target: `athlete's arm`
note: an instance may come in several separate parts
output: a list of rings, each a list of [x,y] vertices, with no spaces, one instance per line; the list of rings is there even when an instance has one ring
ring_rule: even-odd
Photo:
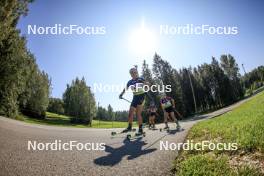
[[[119,96],[120,99],[122,99],[122,97],[126,90],[126,89],[125,87]]]
[[[165,111],[165,109],[162,104],[163,103],[160,103],[163,111]]]
[[[172,105],[174,109],[175,107],[175,103],[174,99],[171,99]]]
[[[121,93],[120,92],[119,98],[122,99],[122,97],[125,92],[129,87],[130,86],[130,82],[129,80],[126,86]]]

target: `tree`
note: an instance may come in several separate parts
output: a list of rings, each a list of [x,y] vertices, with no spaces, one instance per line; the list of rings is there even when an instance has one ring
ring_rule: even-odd
[[[113,109],[109,103],[107,110],[108,119],[107,117],[108,120],[113,120],[114,118],[114,114]]]
[[[170,85],[172,91],[167,93],[170,96],[175,100],[176,104],[176,109],[177,109],[182,113],[184,113],[184,109],[183,98],[182,89],[180,83],[179,75],[177,71],[174,69],[172,67],[168,62],[163,60],[158,54],[156,54],[154,55],[153,64],[153,71],[155,82],[161,86],[163,86]],[[160,113],[162,112],[160,108]]]
[[[230,92],[231,91],[232,91],[234,96],[234,101],[236,101],[242,98],[244,94],[243,88],[241,84],[239,70],[238,64],[236,62],[233,56],[229,54],[227,55],[222,55],[220,58],[221,63],[221,67],[222,67],[225,73],[228,77],[230,81],[232,90],[231,88]]]
[[[31,79],[29,79],[29,83],[26,88],[27,92],[29,92],[28,96],[26,100],[26,103],[22,110],[22,112],[30,116],[34,117],[38,117],[45,118],[47,108],[49,103],[50,85],[50,81],[48,75],[44,72],[40,72],[39,70],[35,70],[32,75]]]
[[[18,31],[13,31],[13,33],[9,33],[9,36],[4,39],[5,40],[0,41],[0,53],[1,57],[0,66],[0,73],[1,77],[0,82],[0,113],[9,117],[17,117],[19,109],[18,104],[19,104],[18,99],[20,94],[22,94],[25,89],[27,80],[29,75],[27,73],[28,67],[28,63],[31,63],[31,58],[27,55],[25,45],[25,40],[19,37]]]
[[[213,56],[210,64],[205,63],[199,66],[192,68],[193,67],[179,69],[179,72],[175,69],[166,61],[162,59],[159,55],[155,54],[153,61],[153,78],[155,82],[161,85],[171,85],[172,91],[166,94],[172,97],[176,100],[176,108],[185,116],[193,114],[196,110],[194,100],[194,96],[196,100],[197,111],[201,112],[222,107],[230,104],[240,99],[243,95],[240,77],[238,73],[238,68],[234,58],[229,54],[225,59],[222,55],[221,67],[217,60]]]
[[[9,117],[15,118],[18,114],[19,111],[26,112],[31,112],[35,116],[45,116],[45,113],[48,102],[49,90],[50,82],[47,74],[39,70],[34,57],[26,48],[26,42],[25,38],[20,36],[20,31],[16,29],[16,27],[18,20],[21,15],[26,15],[28,10],[27,7],[31,0],[4,0],[0,2],[0,40],[0,73],[1,77],[0,84],[0,113]]]
[[[143,61],[142,70],[142,75],[145,80],[151,85],[149,86],[155,85],[157,84],[153,78],[151,71],[149,68],[149,67],[145,60]],[[157,103],[159,103],[158,96],[158,92],[156,92],[149,90],[147,93],[147,97],[145,105],[145,108],[149,107],[151,103],[159,104]]]
[[[63,95],[64,106],[65,114],[68,115],[72,117],[71,119],[73,123],[86,123],[91,124],[93,118],[95,117],[96,113],[96,104],[93,93],[91,92],[90,87],[87,86],[84,78],[83,77],[80,81],[77,77],[76,79],[72,81],[71,85],[67,85],[67,87]]]
[[[184,68],[180,70],[180,82],[182,90],[182,97],[185,109],[184,110],[184,114],[189,115],[195,112],[195,109],[193,97],[192,90],[190,82],[190,78],[193,80],[194,80],[191,72],[186,68]],[[195,90],[194,92],[196,92]],[[191,71],[191,68],[190,69]],[[190,77],[189,76],[190,74]]]
[[[64,103],[62,99],[58,98],[49,98],[49,104],[47,110],[47,111],[59,114],[62,114],[60,115],[64,114],[64,110],[63,106],[64,108]]]
[[[101,120],[107,120],[108,114],[107,110],[104,108],[100,106],[99,106],[97,110],[96,119]]]
[[[113,120],[118,121],[127,121],[128,117],[128,111],[116,111],[115,114],[115,119]]]
[[[264,85],[264,66],[260,66],[254,69],[250,72],[246,74],[242,77],[243,84],[244,84],[246,89],[252,88],[250,87],[255,83],[256,87],[255,85],[256,88],[260,87]]]

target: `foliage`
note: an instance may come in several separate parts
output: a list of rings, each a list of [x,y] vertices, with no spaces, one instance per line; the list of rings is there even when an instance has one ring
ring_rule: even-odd
[[[63,115],[64,113],[64,103],[62,99],[58,98],[49,98],[49,104],[47,110],[47,111]]]
[[[16,118],[19,111],[25,112],[37,117],[44,117],[47,106],[50,86],[50,81],[47,74],[41,71],[36,64],[33,54],[28,51],[26,47],[26,42],[25,38],[20,36],[20,31],[16,29],[16,27],[18,20],[21,15],[26,15],[28,10],[27,7],[31,0],[4,0],[0,2],[0,40],[0,73],[1,77],[0,84],[0,114],[5,115],[9,117]]]
[[[229,55],[222,55],[220,58],[220,64],[213,56],[210,64],[205,63],[196,67],[182,68],[177,70],[170,65],[170,63],[164,60],[158,54],[154,54],[152,72],[149,68],[148,65],[144,60],[142,67],[142,74],[145,78],[148,81],[152,84],[163,86],[170,85],[173,91],[167,93],[167,95],[172,97],[175,101],[177,110],[186,117],[196,113],[199,113],[216,109],[229,105],[243,98],[244,94],[244,91],[238,66],[233,56]],[[159,103],[159,94],[157,93],[149,92],[151,98],[159,108],[157,112],[162,113]],[[148,97],[145,109],[149,106],[150,99]],[[196,108],[195,109],[195,103],[196,101]]]
[[[228,143],[236,143],[238,148],[236,151],[229,150],[190,150],[182,151],[175,162],[175,168],[178,175],[193,175],[190,173],[195,173],[199,175],[248,175],[261,175],[258,167],[256,163],[263,163],[264,143],[264,131],[263,133],[264,125],[263,119],[264,109],[264,91],[250,100],[241,105],[233,111],[212,119],[210,119],[200,122],[193,126],[186,139],[195,143],[200,143],[203,141],[210,141],[214,143],[218,143],[220,142],[228,145]],[[233,165],[235,173],[230,171],[230,165],[228,165],[228,161],[235,157],[239,161],[242,156],[253,156],[248,158],[246,163],[240,163],[237,165]],[[220,163],[220,165],[215,166],[215,163]]]
[[[247,90],[247,91],[252,92],[260,87],[264,85],[264,66],[260,66],[254,69],[250,72],[245,74],[242,78],[242,82]]]
[[[65,114],[71,116],[72,118],[72,122],[75,123],[86,123],[91,124],[93,118],[95,117],[96,113],[96,104],[93,93],[91,92],[90,87],[87,86],[84,78],[83,77],[80,81],[77,77],[76,79],[72,81],[71,85],[67,85],[67,87],[63,95],[63,99],[64,105]]]
[[[38,119],[29,117],[24,115],[20,115],[18,120],[22,120],[25,122],[35,124],[47,125],[58,126],[69,127],[86,128],[90,127],[95,128],[123,128],[127,127],[127,122],[113,121],[115,122],[100,120],[95,120],[93,119],[91,126],[87,124],[82,124],[72,123],[71,121],[71,117],[63,115],[60,115],[55,113],[47,112],[46,114],[46,118],[44,119]],[[133,125],[136,126],[136,124],[134,121]]]

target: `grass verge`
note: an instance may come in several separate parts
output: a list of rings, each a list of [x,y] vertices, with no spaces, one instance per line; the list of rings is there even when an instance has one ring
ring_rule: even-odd
[[[81,124],[74,124],[70,122],[70,118],[68,116],[47,112],[46,114],[46,118],[44,119],[38,119],[32,118],[22,115],[20,115],[19,120],[21,120],[28,123],[36,124],[49,125],[62,126],[71,127],[86,128],[90,127],[89,125]],[[107,121],[102,121],[94,120],[93,119],[91,128],[126,128],[127,126],[127,122],[123,122],[113,121],[115,122]],[[135,121],[133,125],[136,126],[136,122]]]
[[[250,175],[255,176],[264,175],[264,92],[257,95],[247,102],[243,104],[234,110],[218,117],[200,122],[194,125],[187,136],[186,140],[192,141],[193,144],[202,142],[203,141],[208,141],[215,144],[220,143],[228,144],[229,143],[237,143],[237,150],[210,150],[208,147],[203,150],[182,150],[179,155],[175,160],[173,172],[177,175],[212,175],[216,176],[225,175]]]

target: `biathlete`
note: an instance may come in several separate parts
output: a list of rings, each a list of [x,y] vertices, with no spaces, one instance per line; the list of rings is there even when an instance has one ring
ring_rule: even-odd
[[[156,109],[155,105],[150,105],[149,110],[148,108],[149,116],[149,129],[155,129],[155,117],[158,116],[157,111],[157,107]]]
[[[131,131],[132,129],[133,116],[135,112],[138,120],[139,130],[138,129],[138,134],[143,134],[142,121],[142,114],[145,97],[145,92],[143,86],[148,84],[143,77],[139,77],[138,72],[136,68],[131,68],[130,71],[129,71],[132,78],[132,79],[128,81],[126,88],[123,90],[119,96],[120,99],[122,99],[122,97],[125,92],[128,88],[131,88],[133,92],[133,100],[132,100],[129,112],[128,119],[128,127],[124,130],[123,131],[124,133],[127,132]]]
[[[169,128],[168,123],[168,117],[171,117],[172,119],[176,124],[176,128],[179,129],[180,129],[180,126],[178,121],[175,116],[174,112],[175,106],[175,102],[172,98],[168,96],[167,97],[165,93],[161,95],[160,103],[164,113],[164,118],[165,128],[163,129],[167,129]]]

